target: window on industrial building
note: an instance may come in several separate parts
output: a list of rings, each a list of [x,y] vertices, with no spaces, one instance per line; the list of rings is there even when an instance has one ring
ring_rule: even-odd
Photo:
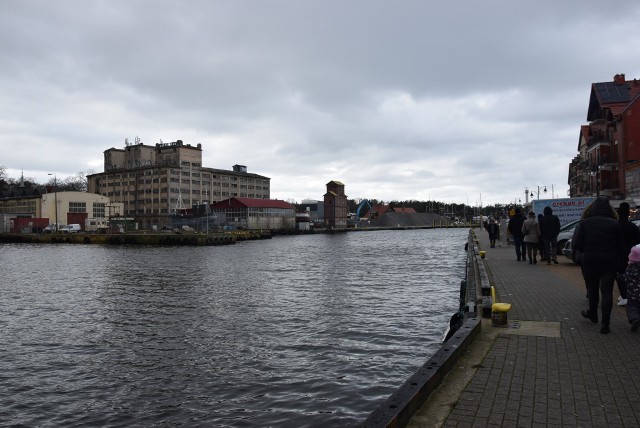
[[[84,202],[69,202],[69,212],[81,213],[85,213],[86,211],[86,203]]]
[[[104,218],[105,216],[105,208],[106,204],[105,203],[93,202],[93,217],[96,218]]]

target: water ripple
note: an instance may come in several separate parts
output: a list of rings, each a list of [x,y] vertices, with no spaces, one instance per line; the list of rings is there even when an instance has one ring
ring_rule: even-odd
[[[357,425],[438,349],[448,318],[456,309],[460,282],[464,273],[464,246],[467,230],[419,230],[284,237],[212,248],[142,248],[60,245],[3,245],[0,252],[1,335],[0,386],[0,419],[9,425],[50,426],[282,426]]]

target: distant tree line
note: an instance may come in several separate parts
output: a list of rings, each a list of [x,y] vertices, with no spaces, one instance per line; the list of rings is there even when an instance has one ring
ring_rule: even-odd
[[[429,213],[441,215],[450,219],[471,220],[475,216],[484,216],[498,218],[504,218],[508,215],[508,211],[516,206],[510,205],[498,204],[481,207],[474,207],[466,204],[458,203],[448,203],[437,201],[421,201],[415,200],[395,201],[386,202],[382,200],[372,199],[367,199],[370,205],[384,204],[388,205],[392,208],[412,208],[418,213]],[[357,198],[347,200],[349,213],[356,213],[359,205],[364,199]],[[291,200],[289,201],[300,209],[300,205]],[[368,212],[368,207],[363,211]]]
[[[454,218],[470,220],[472,217],[481,215],[502,218],[506,217],[507,213],[512,206],[510,205],[498,204],[481,207],[474,207],[466,204],[456,203],[448,203],[437,201],[421,201],[415,200],[395,201],[386,202],[391,208],[412,208],[419,213],[431,213],[441,215],[448,218]],[[349,212],[355,213],[362,199],[348,199]],[[385,202],[374,199],[369,199],[369,202],[372,206],[378,204],[385,204]]]
[[[79,172],[75,175],[62,178],[52,176],[46,183],[41,183],[30,177],[8,177],[5,166],[0,166],[0,192],[15,191],[17,192],[23,189],[36,189],[45,187],[49,187],[58,191],[76,191],[87,192],[87,181],[86,176],[92,172]]]

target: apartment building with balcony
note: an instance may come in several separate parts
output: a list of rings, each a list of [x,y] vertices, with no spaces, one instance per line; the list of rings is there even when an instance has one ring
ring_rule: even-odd
[[[588,124],[581,126],[578,144],[578,153],[569,166],[570,197],[605,195],[612,199],[633,199],[640,204],[640,105],[638,101],[640,94],[640,80],[627,81],[624,74],[616,74],[611,82],[592,83],[587,116]]]
[[[169,217],[194,206],[209,204],[233,197],[241,197],[265,199],[270,198],[270,178],[260,175],[247,172],[247,167],[243,165],[234,165],[232,171],[206,167],[202,165],[202,144],[194,146],[178,141],[170,143],[160,143],[153,146],[138,143],[125,145],[124,149],[110,148],[104,152],[104,172],[87,176],[88,192],[100,194],[109,197],[112,202],[123,202],[124,217],[133,217],[141,229],[149,229],[155,226],[160,228],[169,224]]]

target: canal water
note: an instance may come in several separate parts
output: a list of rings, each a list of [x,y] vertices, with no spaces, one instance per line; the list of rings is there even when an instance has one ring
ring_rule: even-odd
[[[466,229],[386,231],[280,237],[219,247],[150,247],[10,244],[0,246],[0,425],[81,427],[182,426],[188,427],[301,426],[357,426],[439,348],[448,320],[458,307],[459,285],[464,276]]]

